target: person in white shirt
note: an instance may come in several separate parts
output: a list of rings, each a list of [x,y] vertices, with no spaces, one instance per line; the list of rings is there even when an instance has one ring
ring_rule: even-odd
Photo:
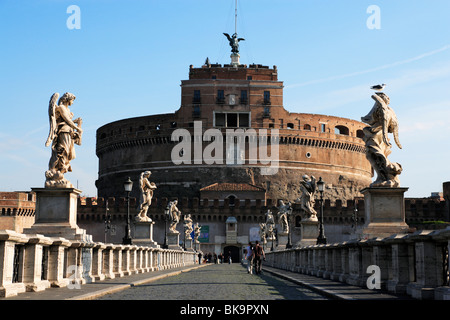
[[[248,245],[246,248],[246,254],[245,258],[247,261],[247,270],[249,274],[252,274],[253,262],[254,256],[253,247],[250,241]]]

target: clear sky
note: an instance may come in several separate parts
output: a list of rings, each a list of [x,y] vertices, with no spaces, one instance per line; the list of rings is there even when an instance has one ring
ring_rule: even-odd
[[[76,147],[76,158],[71,163],[74,171],[65,176],[87,196],[96,196],[95,182],[98,170],[98,159],[95,153],[96,130],[103,125],[118,119],[176,111],[180,105],[180,82],[188,77],[189,65],[201,66],[208,56],[212,63],[230,63],[230,49],[223,32],[234,33],[234,0],[0,0],[0,191],[28,191],[33,187],[43,187],[51,150],[44,145],[49,129],[47,109],[50,97],[55,92],[72,92],[78,97],[71,109],[75,116],[83,118],[83,145]],[[394,145],[389,160],[402,164],[401,185],[409,188],[406,197],[427,197],[432,192],[442,192],[442,182],[450,181],[450,0],[417,1],[413,0],[380,1],[376,0],[238,0],[238,34],[247,40],[240,43],[241,64],[254,63],[278,67],[279,79],[284,82],[284,106],[288,111],[325,114],[360,120],[373,106],[371,85],[384,83],[400,125],[401,150]],[[79,7],[79,15],[68,9],[72,5]],[[68,28],[78,22],[80,29]],[[367,10],[376,5],[376,11]]]

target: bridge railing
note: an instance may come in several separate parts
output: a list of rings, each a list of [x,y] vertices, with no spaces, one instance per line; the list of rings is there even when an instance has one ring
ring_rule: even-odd
[[[337,281],[371,289],[379,289],[398,294],[405,294],[417,299],[450,300],[449,271],[450,228],[434,231],[426,230],[404,235],[396,234],[386,238],[376,238],[364,240],[354,240],[346,242],[321,245],[316,245],[266,252],[266,265],[277,268]]]
[[[135,274],[196,264],[197,252],[132,245],[124,245],[90,242],[71,241],[63,238],[47,237],[37,234],[23,234],[8,230],[0,230],[0,297],[9,297],[27,291],[41,291],[51,287],[65,287],[76,289],[83,284]]]

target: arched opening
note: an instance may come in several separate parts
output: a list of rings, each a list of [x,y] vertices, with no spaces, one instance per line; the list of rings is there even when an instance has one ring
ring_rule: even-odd
[[[357,137],[363,139],[364,137],[364,135],[363,130],[357,130],[356,135]]]
[[[240,262],[240,251],[238,247],[236,246],[227,246],[223,248],[223,253],[225,257],[225,262],[227,263],[229,262],[229,258],[231,257],[231,261],[232,263],[236,263]]]
[[[234,195],[230,195],[227,197],[228,201],[228,202],[230,206],[234,206],[235,204],[236,196]]]
[[[344,126],[338,125],[339,126],[335,126],[335,134],[345,135],[349,135],[349,130],[348,128]]]

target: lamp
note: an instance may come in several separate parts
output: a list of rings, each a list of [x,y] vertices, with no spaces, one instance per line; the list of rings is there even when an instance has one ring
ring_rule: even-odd
[[[325,184],[321,177],[320,176],[318,183],[317,181],[317,186],[320,193],[320,212],[321,216],[319,226],[319,235],[317,239],[317,244],[326,244],[327,242],[326,238],[324,234],[323,217],[323,198],[324,186]]]
[[[128,178],[124,183],[124,188],[127,193],[130,193],[132,190],[133,182],[130,178],[129,176]]]
[[[162,246],[163,249],[167,249],[168,248],[167,233],[167,221],[169,217],[170,211],[169,205],[167,205],[164,212],[164,234],[165,232],[164,238],[164,242]]]
[[[320,177],[318,183],[317,181],[317,186],[320,193],[322,194],[324,190],[324,184],[325,184],[323,180],[322,181],[322,177]]]
[[[125,245],[129,244],[130,246],[132,243],[130,226],[130,222],[129,197],[130,192],[132,191],[133,181],[132,181],[129,176],[128,178],[124,183],[124,189],[127,194],[127,215],[125,231],[125,235],[123,239],[123,244]]]

